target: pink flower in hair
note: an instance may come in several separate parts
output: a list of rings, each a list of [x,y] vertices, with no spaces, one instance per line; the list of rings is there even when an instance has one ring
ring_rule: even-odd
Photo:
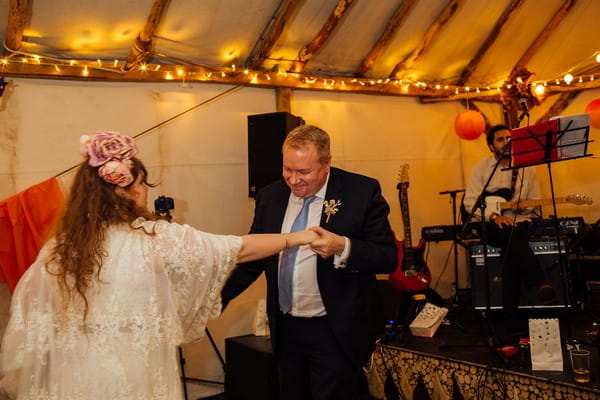
[[[116,131],[97,132],[88,142],[87,138],[82,136],[82,143],[80,149],[81,153],[89,156],[89,165],[94,167],[102,165],[112,160],[128,160],[137,154],[137,148],[131,136],[123,135]]]
[[[129,185],[134,180],[133,176],[131,172],[132,162],[129,160],[122,161],[118,160],[112,160],[105,163],[100,167],[98,171],[98,175],[107,182],[113,184],[117,185],[121,187],[125,187]]]

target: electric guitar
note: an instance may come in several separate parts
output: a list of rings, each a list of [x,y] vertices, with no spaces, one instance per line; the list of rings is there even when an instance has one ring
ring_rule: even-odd
[[[503,210],[512,209],[516,201],[507,201],[503,196],[490,195],[485,198],[486,207],[496,213],[501,214]],[[569,196],[555,198],[555,203],[569,203],[578,205],[591,204],[594,202],[590,196],[583,196],[578,194],[568,195]],[[552,199],[540,199],[536,200],[522,200],[518,202],[519,208],[527,208],[548,205],[552,205]]]
[[[412,246],[410,221],[407,190],[409,185],[408,178],[408,164],[403,164],[400,169],[398,186],[400,205],[404,227],[404,241],[396,241],[398,252],[398,264],[396,269],[389,277],[390,284],[397,290],[404,292],[409,292],[422,290],[428,287],[431,282],[431,274],[424,259],[425,241],[421,238],[416,248]]]

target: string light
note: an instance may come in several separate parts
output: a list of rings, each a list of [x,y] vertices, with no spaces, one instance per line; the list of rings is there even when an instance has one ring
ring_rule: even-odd
[[[564,76],[563,80],[564,78],[565,83],[570,84],[573,80],[573,75],[572,75],[569,73],[568,73]]]
[[[416,95],[421,95],[425,92],[438,95],[446,94],[463,95],[467,97],[474,92],[478,94],[494,91],[500,94],[503,89],[511,89],[517,84],[527,84],[536,95],[542,96],[549,84],[558,86],[583,84],[588,81],[593,82],[596,77],[592,74],[579,75],[575,78],[572,74],[568,73],[561,77],[553,77],[547,80],[530,83],[524,82],[522,78],[518,77],[511,83],[489,85],[484,83],[467,86],[446,84],[437,82],[416,81],[388,78],[364,78],[358,77],[337,81],[331,77],[308,77],[299,73],[291,73],[280,70],[272,73],[255,71],[246,68],[241,70],[245,76],[251,75],[252,79],[245,81],[254,84],[263,84],[267,81],[272,82],[276,79],[275,85],[281,82],[282,78],[295,80],[306,87],[312,85],[316,88],[325,89],[331,89],[337,86],[345,90],[360,90],[364,87],[371,87],[384,90],[386,85],[400,86],[396,91],[401,90],[401,94]],[[54,75],[64,73],[62,67],[72,66],[79,66],[81,76],[88,77],[96,70],[105,70],[115,73],[127,74],[126,71],[110,69],[119,67],[118,59],[108,61],[99,59],[92,61],[55,59],[41,55],[14,51],[11,55],[0,59],[0,68],[16,63],[44,65],[54,69]],[[165,80],[172,80],[174,75],[189,80],[190,75],[202,80],[207,79],[217,80],[216,75],[224,79],[237,76],[236,72],[238,68],[235,64],[231,64],[229,68],[214,68],[218,71],[207,71],[200,66],[178,65],[166,67],[171,70],[165,72],[161,78]],[[137,66],[136,70],[151,74],[160,70],[161,64],[150,65],[142,63]],[[592,56],[600,63],[600,52]],[[438,94],[442,89],[446,91]],[[66,73],[72,74],[73,70]],[[412,86],[418,89],[416,92]]]
[[[545,93],[545,85],[537,85],[534,90],[536,94],[541,96],[542,95]]]

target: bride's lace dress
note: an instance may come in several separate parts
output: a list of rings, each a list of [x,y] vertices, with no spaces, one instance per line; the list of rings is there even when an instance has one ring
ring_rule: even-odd
[[[10,392],[16,391],[18,399],[53,400],[92,399],[183,399],[175,346],[197,340],[203,336],[208,319],[218,316],[221,310],[220,290],[230,269],[235,264],[242,242],[240,237],[208,234],[184,225],[138,220],[134,229],[125,224],[109,228],[105,248],[108,253],[100,274],[101,282],[88,289],[89,314],[83,324],[83,303],[79,297],[73,298],[67,308],[63,307],[55,276],[48,273],[44,261],[49,251],[47,245],[19,282],[12,299],[10,320],[2,344],[4,378],[0,386]],[[149,236],[144,231],[156,233]]]

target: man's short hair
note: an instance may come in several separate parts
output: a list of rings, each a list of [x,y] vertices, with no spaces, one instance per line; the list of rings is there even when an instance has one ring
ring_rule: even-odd
[[[495,133],[498,131],[503,130],[510,130],[507,126],[502,124],[498,124],[491,127],[487,133],[486,136],[487,143],[488,145],[492,145],[494,140]]]
[[[320,162],[323,163],[327,161],[331,158],[330,147],[330,139],[328,134],[324,130],[312,125],[302,125],[295,128],[289,132],[282,146],[282,151],[288,147],[297,148],[303,147],[311,143],[315,145]]]

